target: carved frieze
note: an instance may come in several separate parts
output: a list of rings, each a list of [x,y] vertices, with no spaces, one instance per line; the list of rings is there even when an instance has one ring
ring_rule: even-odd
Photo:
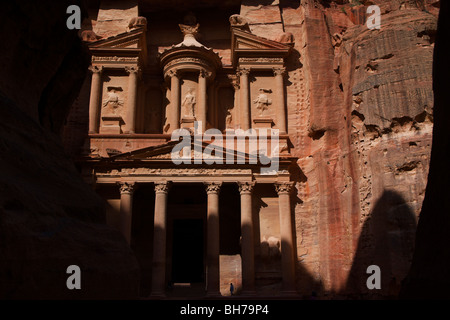
[[[151,175],[165,176],[178,175],[188,175],[192,176],[203,175],[213,176],[230,175],[248,175],[252,174],[251,169],[213,169],[203,168],[191,169],[187,168],[171,169],[149,168],[123,168],[119,170],[115,169],[110,171],[102,172],[96,172],[96,175],[101,176],[110,176]]]
[[[283,63],[283,58],[279,58],[261,57],[240,57],[238,61],[240,62],[238,63],[263,63],[267,64],[274,63],[278,64]]]
[[[92,62],[135,62],[137,63],[139,58],[137,57],[126,57],[108,56],[92,56]]]

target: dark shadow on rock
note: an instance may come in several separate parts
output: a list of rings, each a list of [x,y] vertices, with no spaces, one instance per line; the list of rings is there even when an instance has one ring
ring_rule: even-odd
[[[340,294],[349,298],[357,299],[392,298],[396,297],[399,291],[401,281],[406,275],[411,262],[414,244],[414,239],[416,227],[416,219],[414,213],[400,194],[394,191],[385,190],[366,219],[362,228],[352,266],[346,285],[345,291]],[[381,271],[381,289],[368,289],[366,283],[371,274],[367,274],[367,268],[372,265],[377,265]]]
[[[450,1],[441,1],[434,55],[433,70],[434,107],[433,113],[434,122],[432,147],[428,183],[417,229],[414,256],[408,275],[403,283],[400,298],[409,299],[450,299],[450,251],[448,247],[450,240],[450,213],[449,190],[450,172],[448,168],[450,156],[450,96],[448,79],[450,72],[450,49],[447,42],[450,38],[450,22],[448,18],[450,14]]]

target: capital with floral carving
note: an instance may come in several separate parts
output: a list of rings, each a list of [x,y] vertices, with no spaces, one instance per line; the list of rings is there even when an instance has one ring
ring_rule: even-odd
[[[135,182],[117,182],[117,183],[119,186],[120,194],[133,194],[136,188],[136,186]]]
[[[255,184],[254,182],[238,182],[239,190],[240,194],[251,194]]]
[[[173,77],[177,77],[179,76],[179,72],[177,70],[173,69],[172,69],[168,71],[167,74],[168,76],[172,78]]]
[[[240,77],[244,75],[248,76],[250,73],[250,68],[243,67],[239,67],[237,71],[237,75]]]
[[[204,78],[209,78],[212,74],[212,73],[207,71],[204,69],[200,69],[199,73],[199,77]]]
[[[217,194],[221,191],[220,190],[222,183],[220,182],[206,182],[204,183],[206,186],[206,190],[207,194]]]
[[[293,189],[293,182],[278,182],[280,183],[276,183],[275,186],[276,191],[279,195],[282,194],[289,194]]]
[[[171,186],[171,182],[167,181],[163,181],[165,182],[155,182],[155,193],[162,193],[166,194],[168,193]]]
[[[97,73],[100,74],[103,70],[103,66],[92,65],[87,68],[93,73]]]
[[[286,68],[284,67],[277,67],[273,68],[274,75],[277,76],[281,75],[282,77],[285,74],[286,70]]]
[[[136,66],[125,66],[125,71],[129,74],[134,73],[138,74],[140,72],[140,68]]]

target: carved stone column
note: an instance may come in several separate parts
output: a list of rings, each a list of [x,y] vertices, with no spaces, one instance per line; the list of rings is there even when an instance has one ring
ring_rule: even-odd
[[[101,90],[102,88],[101,75],[103,67],[94,66],[90,66],[89,69],[92,73],[91,88],[90,96],[89,113],[89,133],[91,134],[99,132],[98,128],[99,124],[99,118],[101,99]]]
[[[254,225],[252,211],[252,191],[255,183],[247,182],[242,182],[238,183],[241,200],[241,247],[242,269],[242,290],[243,294],[251,295],[255,294],[255,273],[254,250]]]
[[[137,80],[139,68],[135,67],[125,67],[126,72],[129,74],[128,91],[128,98],[127,115],[126,119],[127,123],[125,133],[131,133],[131,134],[135,133],[135,127],[136,117],[135,117],[137,106],[137,84],[138,86]]]
[[[295,294],[296,290],[295,266],[294,251],[294,241],[291,216],[290,195],[292,188],[292,182],[275,183],[275,187],[279,197],[279,213],[280,223],[281,245],[282,280],[283,287],[282,288],[283,292],[287,294]]]
[[[220,252],[219,219],[219,195],[221,183],[205,183],[208,198],[207,209],[207,296],[220,296],[220,277],[219,256]]]
[[[117,184],[119,184],[120,188],[120,230],[123,235],[129,244],[131,240],[131,231],[132,215],[133,199],[133,195],[135,188],[135,184],[131,182],[121,182]]]
[[[180,128],[180,104],[181,100],[180,95],[180,81],[178,72],[174,70],[170,70],[168,74],[171,78],[171,98],[169,112],[168,117],[170,125],[169,134],[175,130]]]
[[[153,256],[152,271],[152,289],[151,296],[156,297],[165,297],[165,292],[166,276],[165,272],[166,268],[166,251],[167,205],[167,198],[170,186],[170,182],[159,182],[155,184],[155,199],[154,222]]]
[[[284,95],[284,78],[285,70],[284,66],[279,68],[272,68],[275,76],[275,86],[276,84],[275,90],[276,92],[275,96],[275,100],[277,119],[277,125],[281,133],[287,133],[286,116],[286,109]]]
[[[246,130],[251,129],[250,108],[250,95],[249,82],[249,78],[250,68],[239,68],[238,75],[240,78],[239,83],[240,81],[240,111],[241,129]]]
[[[200,127],[203,133],[205,132],[207,119],[207,78],[210,74],[205,70],[200,70],[199,74],[198,83],[199,87],[198,94],[198,113],[196,113],[196,119],[197,121],[201,121],[201,127]]]

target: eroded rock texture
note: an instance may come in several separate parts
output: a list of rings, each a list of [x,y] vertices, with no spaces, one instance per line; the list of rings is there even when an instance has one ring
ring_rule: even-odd
[[[66,9],[71,3],[80,5],[80,1],[9,1],[1,10],[2,30],[2,49],[0,53],[1,72],[0,79],[0,293],[1,299],[34,298],[134,298],[138,296],[138,284],[139,272],[135,257],[119,233],[105,226],[103,204],[98,196],[82,181],[71,160],[65,154],[58,134],[64,122],[68,111],[86,76],[90,58],[83,48],[76,31],[69,31],[66,26]],[[66,268],[74,264],[81,268],[81,290],[68,290],[66,286]]]
[[[325,295],[359,298],[396,296],[411,263],[416,224],[425,192],[431,146],[433,97],[431,72],[438,4],[418,1],[378,1],[382,12],[380,30],[370,30],[365,26],[367,5],[346,2],[316,1],[280,1],[279,6],[285,31],[295,36],[295,48],[299,54],[299,68],[295,68],[295,60],[289,73],[290,85],[287,90],[289,114],[289,131],[299,158],[298,164],[304,175],[300,175],[297,184],[298,196],[295,216],[298,262],[298,288],[305,296],[316,290]],[[370,291],[366,288],[367,267],[373,264],[380,266],[382,273],[382,290]]]

